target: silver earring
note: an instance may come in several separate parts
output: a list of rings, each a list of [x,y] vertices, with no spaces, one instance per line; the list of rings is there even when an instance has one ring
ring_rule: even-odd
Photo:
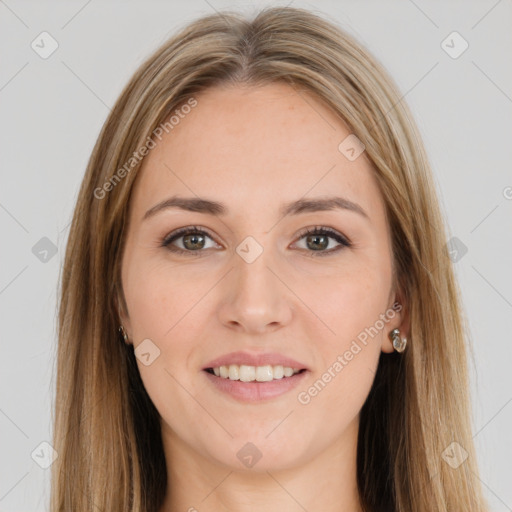
[[[389,337],[392,342],[394,348],[397,352],[401,353],[405,350],[407,342],[407,340],[405,337],[403,338],[400,337],[400,330],[396,328],[389,333]]]
[[[126,331],[122,325],[119,326],[119,331],[120,331],[123,337],[125,343],[128,343],[129,341],[128,336],[126,332]]]

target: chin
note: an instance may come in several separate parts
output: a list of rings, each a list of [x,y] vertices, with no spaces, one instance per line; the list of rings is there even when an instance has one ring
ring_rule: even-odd
[[[219,463],[236,472],[247,472],[260,473],[280,471],[290,469],[307,460],[305,449],[301,444],[304,443],[304,439],[296,442],[283,430],[280,437],[275,432],[269,435],[275,439],[270,439],[267,432],[254,436],[247,436],[239,435],[229,441],[224,448],[209,453]]]

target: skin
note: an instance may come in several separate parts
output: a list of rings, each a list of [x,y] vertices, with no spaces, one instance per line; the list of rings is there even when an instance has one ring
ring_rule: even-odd
[[[160,512],[197,511],[360,511],[356,481],[356,454],[359,414],[372,385],[380,353],[394,351],[387,334],[397,326],[406,337],[408,325],[405,306],[367,343],[307,405],[298,402],[298,393],[309,389],[350,347],[359,334],[378,320],[402,296],[393,286],[390,235],[383,199],[365,153],[351,162],[337,147],[351,132],[335,114],[311,96],[280,83],[261,87],[217,86],[196,96],[198,104],[146,157],[131,199],[129,228],[122,263],[122,284],[128,310],[119,314],[133,346],[149,338],[161,352],[148,367],[137,360],[143,384],[160,414],[168,477],[167,496]],[[304,363],[310,370],[298,388],[261,403],[243,403],[218,391],[208,380],[202,368],[213,359],[234,351],[278,352]],[[349,210],[311,212],[282,218],[277,214],[283,202],[331,195],[335,193],[361,205],[369,218]],[[224,203],[230,212],[224,217],[169,208],[143,221],[144,212],[172,195],[206,198]],[[300,234],[304,227],[329,226],[349,239],[353,245],[327,255],[311,257],[316,245]],[[210,233],[193,255],[176,254],[160,244],[173,230],[196,225]],[[263,247],[263,253],[249,265],[235,249],[249,235]],[[263,454],[252,468],[243,466],[236,453],[249,441]],[[174,241],[172,246],[193,252],[193,241],[185,245],[183,237]],[[322,251],[341,246],[334,238]]]

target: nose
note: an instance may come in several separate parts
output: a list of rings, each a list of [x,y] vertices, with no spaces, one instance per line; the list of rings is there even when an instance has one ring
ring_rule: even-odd
[[[290,322],[293,314],[292,300],[294,295],[287,286],[286,279],[279,275],[279,271],[275,261],[270,258],[270,250],[264,249],[262,253],[251,263],[238,254],[234,255],[233,262],[234,266],[223,281],[222,296],[218,314],[223,325],[243,333],[261,334],[279,329]]]

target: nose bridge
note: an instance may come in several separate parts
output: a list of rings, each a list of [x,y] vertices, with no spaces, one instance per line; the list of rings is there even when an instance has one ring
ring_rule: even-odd
[[[275,276],[268,267],[272,267],[273,255],[271,247],[265,247],[254,236],[248,236],[236,247],[234,281],[235,279],[235,287],[239,300],[243,298],[250,298],[252,302],[262,300],[267,301],[275,297],[278,292],[275,285]],[[268,242],[268,236],[265,242]]]
[[[287,321],[289,309],[287,305],[286,288],[276,275],[276,260],[273,249],[264,247],[255,237],[248,236],[235,248],[234,266],[227,284],[227,296],[223,302],[221,313],[223,323],[231,324],[235,323],[240,325],[249,331],[260,331],[270,324],[278,324]]]

